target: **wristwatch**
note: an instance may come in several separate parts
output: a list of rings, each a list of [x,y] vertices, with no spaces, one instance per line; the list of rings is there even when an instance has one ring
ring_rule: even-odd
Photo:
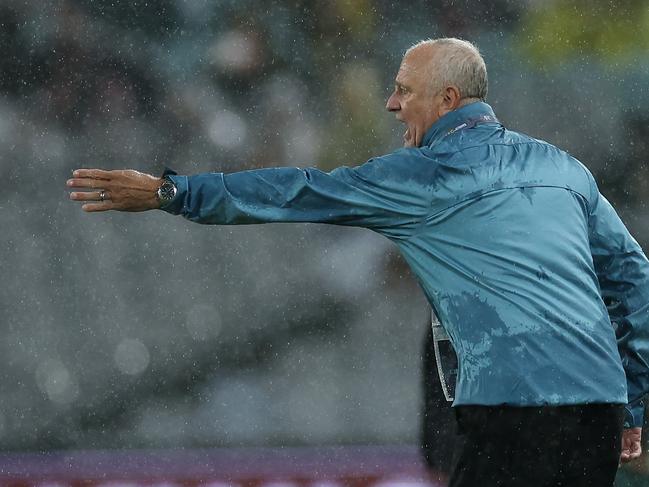
[[[177,193],[177,188],[175,184],[168,176],[164,176],[163,181],[161,185],[156,192],[156,196],[161,205],[164,206],[173,200],[173,199]]]

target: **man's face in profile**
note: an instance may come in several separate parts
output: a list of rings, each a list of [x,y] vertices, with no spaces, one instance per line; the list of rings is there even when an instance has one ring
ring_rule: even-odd
[[[404,147],[419,147],[425,133],[439,117],[438,115],[441,102],[441,94],[434,94],[432,88],[431,71],[430,66],[431,46],[422,46],[411,51],[404,57],[395,80],[395,89],[387,101],[386,107],[389,111],[394,112],[397,119],[405,124],[407,128],[403,136]]]

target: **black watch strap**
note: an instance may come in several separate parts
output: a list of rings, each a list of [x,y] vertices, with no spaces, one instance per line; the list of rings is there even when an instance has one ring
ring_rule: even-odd
[[[172,169],[168,167],[165,166],[165,168],[161,176],[161,178],[165,178],[168,176],[174,176],[178,175],[178,173]]]

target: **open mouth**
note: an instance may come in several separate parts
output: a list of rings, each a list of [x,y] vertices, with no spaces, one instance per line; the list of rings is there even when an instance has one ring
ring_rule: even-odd
[[[413,145],[414,143],[414,130],[411,131],[411,127],[405,120],[401,120],[399,116],[396,116],[397,120],[402,123],[406,126],[406,129],[402,136],[403,140],[404,147],[408,147]]]

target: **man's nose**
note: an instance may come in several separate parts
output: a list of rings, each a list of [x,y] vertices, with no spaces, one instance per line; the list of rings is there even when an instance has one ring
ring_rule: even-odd
[[[396,93],[392,93],[388,99],[386,105],[386,109],[391,112],[400,110],[400,105],[395,94]]]

